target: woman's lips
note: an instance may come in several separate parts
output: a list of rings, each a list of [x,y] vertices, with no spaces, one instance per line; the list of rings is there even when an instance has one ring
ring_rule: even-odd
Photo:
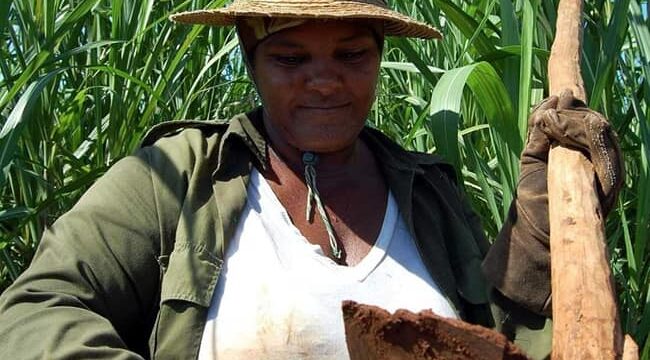
[[[318,111],[329,111],[338,110],[346,107],[350,105],[349,103],[344,103],[346,104],[330,105],[305,105],[299,106],[299,108],[307,110]]]

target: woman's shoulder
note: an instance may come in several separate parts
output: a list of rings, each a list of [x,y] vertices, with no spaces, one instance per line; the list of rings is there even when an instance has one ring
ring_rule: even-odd
[[[164,144],[168,142],[176,143],[191,142],[196,138],[206,138],[224,132],[232,119],[226,120],[178,120],[166,121],[155,125],[149,129],[141,141],[140,146],[142,148],[152,146],[162,141]]]
[[[221,151],[223,139],[227,138],[229,133],[242,133],[238,130],[242,127],[241,123],[245,120],[247,114],[239,114],[229,119],[207,120],[176,120],[163,122],[153,126],[142,139],[135,154],[144,154],[148,158],[150,165],[155,167],[158,165],[165,166],[171,163],[176,165],[180,164],[184,167],[192,167],[197,161],[214,158]]]

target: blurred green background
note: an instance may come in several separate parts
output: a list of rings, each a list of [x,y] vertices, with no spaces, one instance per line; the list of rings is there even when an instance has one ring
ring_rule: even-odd
[[[0,292],[7,287],[28,265],[44,229],[74,204],[80,195],[113,163],[134,150],[149,126],[167,120],[228,118],[259,103],[239,55],[233,30],[175,25],[167,20],[169,14],[180,11],[223,6],[227,1],[125,0],[0,0],[0,250]],[[487,235],[492,239],[501,225],[516,186],[518,158],[524,142],[526,121],[531,105],[547,95],[547,61],[554,34],[557,0],[392,0],[391,7],[441,28],[445,41],[387,40],[377,101],[368,122],[410,149],[441,154],[455,164],[476,210],[481,214]],[[650,37],[647,0],[587,0],[584,26],[583,75],[592,108],[605,114],[618,132],[625,155],[627,179],[617,207],[607,221],[608,244],[618,292],[623,329],[637,339],[644,359],[650,359],[650,248],[650,108]]]

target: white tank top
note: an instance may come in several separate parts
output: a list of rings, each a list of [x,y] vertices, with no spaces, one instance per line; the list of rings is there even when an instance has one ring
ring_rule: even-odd
[[[340,304],[344,299],[380,306],[392,313],[401,307],[415,312],[430,309],[441,316],[457,318],[455,311],[427,272],[412,238],[399,213],[393,195],[389,194],[384,220],[375,244],[365,258],[356,266],[348,267],[338,265],[323,254],[319,246],[310,244],[291,222],[287,213],[264,178],[255,170],[251,173],[247,202],[236,231],[228,246],[219,280],[209,310],[198,359],[349,359]]]

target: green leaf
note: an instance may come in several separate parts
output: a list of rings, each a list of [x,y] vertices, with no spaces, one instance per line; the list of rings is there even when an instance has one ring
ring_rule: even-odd
[[[15,281],[20,274],[19,270],[12,260],[6,247],[7,242],[0,240],[0,242],[3,246],[0,247],[0,261],[6,268],[9,274],[11,281]]]
[[[10,166],[13,160],[13,155],[16,150],[19,137],[24,127],[24,123],[29,117],[29,115],[39,98],[41,92],[48,83],[60,73],[67,69],[61,69],[52,72],[36,81],[28,87],[20,98],[0,131],[0,189],[2,189],[6,180]]]
[[[8,209],[4,209],[0,210],[0,222],[4,222],[18,218],[20,218],[25,217],[25,216],[30,214],[30,209],[26,207],[22,206],[18,207],[16,207]]]
[[[230,54],[237,46],[239,43],[238,39],[233,38],[220,49],[206,64],[201,70],[198,74],[191,87],[187,94],[189,98],[186,102],[186,105],[180,110],[181,118],[185,118],[187,113],[187,109],[190,105],[192,103],[191,99],[197,95],[195,93],[197,88],[204,82],[204,77],[213,66],[219,61],[223,60],[225,56]]]
[[[100,48],[106,46],[117,44],[123,44],[125,41],[115,41],[107,40],[105,41],[100,41],[88,43],[70,50],[64,52],[59,55],[55,56],[52,60],[52,62],[64,61],[72,56],[84,53],[94,49]]]
[[[429,68],[429,64],[422,58],[414,48],[411,42],[405,39],[401,38],[396,38],[392,40],[395,44],[406,56],[409,61],[415,65],[415,66],[422,75],[429,83],[434,84],[437,82],[437,78],[433,71]]]
[[[481,61],[493,62],[497,60],[502,60],[517,57],[515,58],[520,58],[523,50],[521,45],[509,45],[498,48],[493,52],[481,57],[476,60]],[[532,47],[532,52],[535,56],[541,60],[547,60],[550,56],[550,51],[548,50],[535,47]],[[518,66],[512,68],[518,68]]]
[[[614,3],[614,8],[611,19],[607,27],[607,31],[603,43],[607,45],[602,48],[602,52],[598,60],[595,73],[597,77],[594,87],[590,92],[589,106],[594,109],[598,109],[603,99],[604,91],[614,80],[614,73],[621,49],[624,43],[623,39],[625,38],[628,26],[627,17],[630,0],[619,0]]]
[[[514,114],[508,94],[502,81],[490,63],[482,62],[451,70],[444,74],[434,88],[430,110],[429,124],[437,147],[437,151],[449,161],[458,169],[462,168],[459,153],[459,143],[458,136],[461,104],[465,87],[468,84],[476,100],[480,105],[490,123],[501,136],[505,143],[503,147],[504,156],[510,154],[518,154],[522,147],[522,141],[517,132],[517,127],[514,123]]]
[[[34,75],[40,70],[42,65],[49,59],[51,55],[51,51],[42,51],[30,62],[27,68],[16,81],[13,85],[11,89],[0,99],[0,109],[3,109],[8,103],[12,101],[15,96],[28,84]]]
[[[465,86],[469,77],[478,65],[476,64],[463,67],[451,70],[444,74],[436,85],[433,91],[430,109],[429,126],[436,144],[437,153],[444,157],[449,162],[454,165],[458,172],[462,167],[460,162],[459,151],[458,136],[459,128],[461,103]]]
[[[527,126],[527,122],[531,105],[532,73],[532,57],[533,41],[535,34],[535,22],[537,5],[536,1],[524,0],[522,27],[522,36],[520,69],[519,84],[518,122],[522,140],[526,136]]]
[[[495,50],[495,46],[491,40],[480,30],[477,34],[477,29],[481,29],[479,22],[474,19],[465,12],[457,5],[451,1],[445,0],[433,0],[434,4],[444,12],[447,17],[463,34],[467,39],[474,39],[474,42],[472,43],[481,56],[491,53]]]
[[[12,4],[13,0],[3,0],[0,4],[0,34],[4,33],[6,27],[8,23],[9,15],[9,11]]]
[[[472,75],[468,80],[468,84],[485,115],[491,128],[495,142],[495,152],[500,165],[501,186],[503,193],[503,199],[501,209],[504,217],[508,208],[515,191],[519,173],[519,155],[523,149],[523,139],[520,134],[519,128],[509,95],[504,84],[494,68],[486,63],[478,63],[484,64],[477,67]],[[494,217],[495,220],[501,217]]]
[[[414,73],[421,73],[416,65],[410,62],[397,62],[385,61],[381,63],[381,67],[386,69],[390,69],[407,72]],[[444,74],[445,70],[431,66],[428,66],[429,71],[433,74]]]
[[[644,16],[639,3],[635,0],[631,0],[629,4],[628,20],[630,28],[636,39],[640,56],[639,60],[645,70],[646,82],[646,86],[648,86],[648,76],[650,76],[650,30],[644,20]]]
[[[69,32],[72,27],[81,19],[85,16],[98,4],[100,0],[84,0],[75,7],[71,12],[67,12],[58,25],[54,37],[57,39]]]
[[[490,185],[488,176],[486,174],[490,173],[489,168],[484,163],[476,150],[473,146],[467,146],[466,150],[468,154],[468,160],[473,164],[472,168],[479,170],[474,172],[475,175],[482,194],[487,204],[491,214],[498,228],[502,226],[503,222],[503,218],[502,214],[503,210],[499,208],[496,193],[495,195],[494,187]]]
[[[523,149],[523,139],[520,135],[517,124],[515,121],[515,114],[506,89],[499,75],[493,67],[488,62],[481,62],[476,65],[472,74],[468,79],[468,85],[470,86],[475,98],[485,113],[491,127],[495,129],[501,136],[507,145],[508,151],[517,157]]]

